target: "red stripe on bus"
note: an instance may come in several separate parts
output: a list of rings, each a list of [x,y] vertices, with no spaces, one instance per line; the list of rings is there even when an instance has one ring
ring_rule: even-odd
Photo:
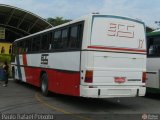
[[[33,82],[29,79],[30,73],[29,75],[30,71],[27,67],[24,67],[24,72],[26,80],[26,82],[34,85],[34,83],[31,83]],[[23,59],[23,65],[26,66],[27,66],[27,55],[25,54],[22,55]]]
[[[27,65],[27,59],[26,54],[23,54],[23,65]]]
[[[121,51],[135,52],[141,52],[146,53],[146,50],[140,50],[127,48],[116,48],[108,47],[94,46],[88,46],[88,48],[99,49],[108,50]]]

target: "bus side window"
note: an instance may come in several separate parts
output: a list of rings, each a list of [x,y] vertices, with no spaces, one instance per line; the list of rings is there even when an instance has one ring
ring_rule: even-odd
[[[21,52],[22,54],[25,53],[25,47],[26,41],[24,39],[22,42],[22,51]]]
[[[33,38],[32,49],[32,51],[39,51],[40,49],[40,39],[39,41],[40,37],[38,36],[37,36]]]
[[[52,47],[51,48],[52,39],[53,35],[52,32],[49,32],[48,35],[48,41],[49,47],[48,45],[49,49],[50,51]]]
[[[51,32],[47,32],[49,33],[46,33],[42,35],[41,44],[41,49],[42,51],[46,51],[50,50],[50,46],[52,37],[52,33]],[[40,38],[39,37],[39,39],[40,39]]]
[[[69,47],[71,49],[79,49],[81,47],[82,33],[82,24],[78,24],[80,25],[72,26],[70,29],[70,34]]]
[[[13,50],[13,52],[16,56],[18,53],[18,48],[17,43],[14,43]]]
[[[52,44],[53,42],[52,46],[52,49],[60,49],[61,37],[61,31],[59,30],[60,31],[55,31],[54,34],[54,38]]]
[[[45,51],[49,49],[48,39],[48,35],[45,33],[46,34],[42,35],[41,46],[42,51]]]
[[[158,36],[151,38],[148,39],[148,55],[150,56],[154,56],[155,57],[160,56],[160,37],[156,37]]]
[[[22,52],[23,44],[21,40],[19,43],[18,41],[18,53],[21,54],[22,54]]]
[[[19,46],[17,41],[16,48],[16,54],[19,54],[18,48]]]
[[[69,44],[69,48],[77,48],[78,36],[78,26],[74,26],[70,28],[70,37]]]
[[[25,53],[29,52],[28,51],[28,48],[29,44],[28,46],[29,43],[27,38],[26,40],[25,49]]]
[[[83,34],[83,26],[84,25],[80,24],[78,26],[78,37],[77,48],[80,48],[81,46]]]
[[[62,37],[61,44],[60,48],[64,49],[67,48],[68,38],[68,29],[63,29],[62,32]]]
[[[26,44],[27,48],[27,52],[31,52],[32,51],[31,47],[32,49],[32,38],[28,38],[30,39],[27,39],[27,46]]]

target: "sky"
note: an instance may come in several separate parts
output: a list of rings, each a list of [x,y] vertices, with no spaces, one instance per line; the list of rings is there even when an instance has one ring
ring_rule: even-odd
[[[155,24],[155,21],[160,21],[160,0],[0,0],[0,4],[5,4],[17,7],[31,12],[43,18],[54,17],[62,17],[65,19],[75,19],[82,16],[95,12],[100,12],[98,13],[104,14],[115,15],[128,17],[142,20],[148,26],[154,28],[158,28],[158,25]]]

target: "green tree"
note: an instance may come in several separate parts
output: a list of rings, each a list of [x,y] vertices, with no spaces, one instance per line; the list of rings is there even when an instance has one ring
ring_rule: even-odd
[[[51,24],[54,26],[60,25],[70,21],[72,20],[67,19],[63,19],[63,17],[59,17],[53,18],[50,17],[50,18],[45,19]]]

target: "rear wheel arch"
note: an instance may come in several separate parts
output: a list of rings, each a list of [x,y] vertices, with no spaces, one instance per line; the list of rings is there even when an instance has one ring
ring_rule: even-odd
[[[39,78],[41,84],[41,79],[43,74],[47,74],[47,72],[43,70],[43,71],[40,72],[40,77]]]

